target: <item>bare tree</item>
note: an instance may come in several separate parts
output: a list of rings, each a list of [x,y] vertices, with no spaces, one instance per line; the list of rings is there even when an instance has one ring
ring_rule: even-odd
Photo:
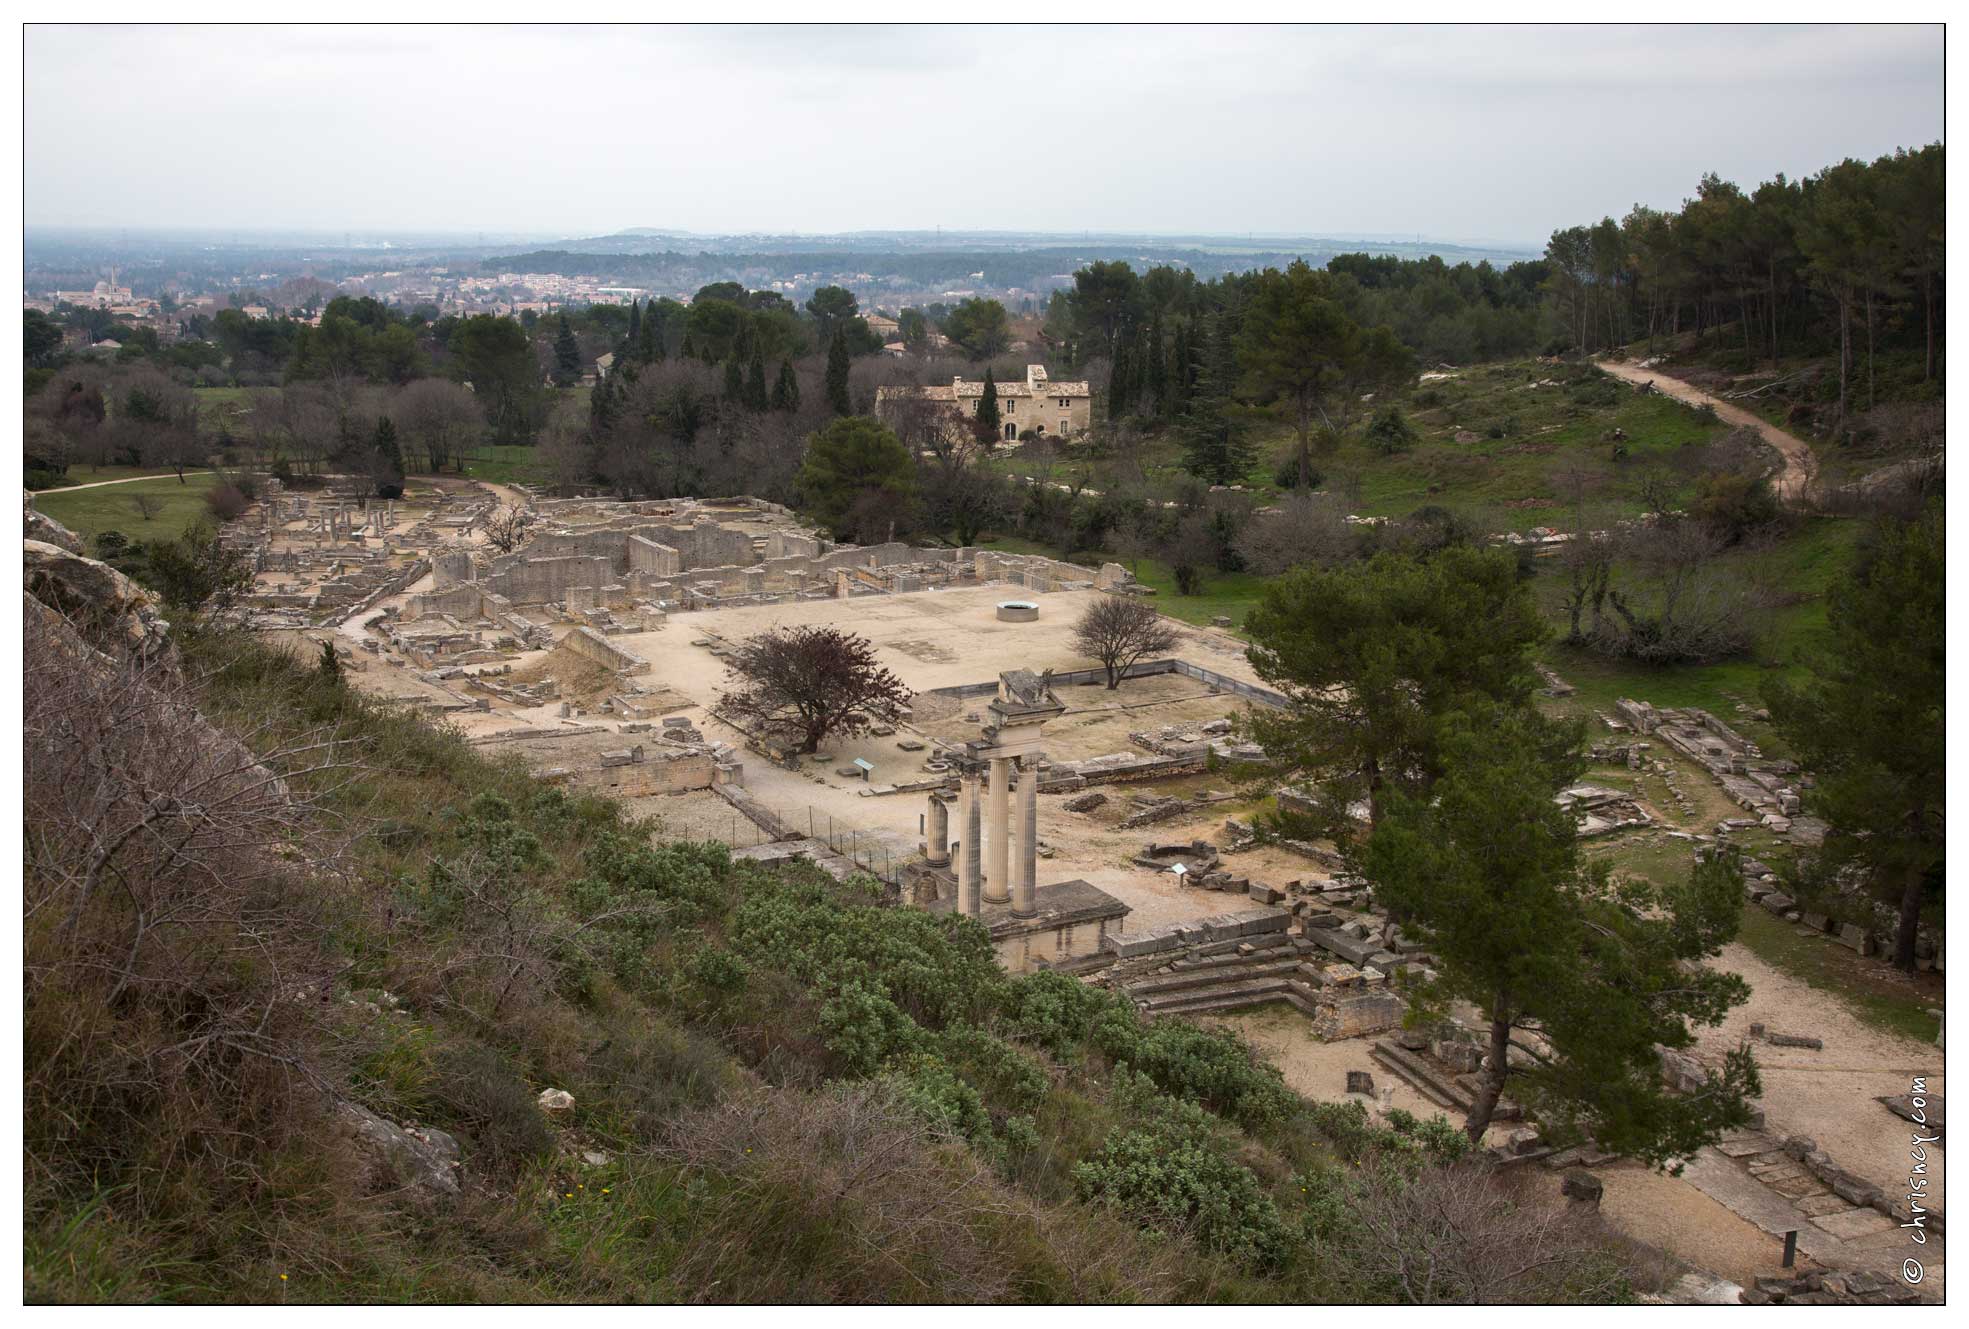
[[[531,524],[531,512],[517,502],[496,507],[486,516],[481,527],[488,543],[501,554],[512,553],[524,542],[526,529]]]
[[[1338,501],[1331,495],[1294,493],[1284,497],[1275,510],[1257,512],[1239,533],[1234,545],[1250,570],[1265,575],[1276,575],[1302,565],[1324,566],[1343,561],[1352,555],[1357,542],[1353,528],[1346,523]]]
[[[1595,1215],[1533,1195],[1527,1185],[1512,1186],[1507,1176],[1477,1160],[1423,1168],[1413,1176],[1395,1166],[1364,1167],[1349,1190],[1349,1220],[1334,1235],[1333,1263],[1342,1276],[1358,1280],[1361,1298],[1415,1305],[1605,1302],[1634,1277]]]
[[[911,694],[901,680],[879,664],[870,640],[826,625],[775,628],[743,642],[728,663],[727,687],[717,702],[720,714],[742,725],[748,721],[776,737],[795,743],[799,753],[813,753],[829,735],[861,733],[876,720],[894,721]]]
[[[431,473],[438,473],[461,460],[467,448],[484,434],[484,413],[473,393],[461,385],[441,378],[422,378],[403,385],[392,398],[387,411],[410,448],[422,453]]]
[[[1098,660],[1106,673],[1106,688],[1114,691],[1129,668],[1149,656],[1174,649],[1179,636],[1155,609],[1140,599],[1106,594],[1089,605],[1075,625],[1074,643],[1077,650]]]
[[[151,521],[161,509],[162,503],[160,497],[148,493],[138,492],[131,495],[131,503],[145,523]]]

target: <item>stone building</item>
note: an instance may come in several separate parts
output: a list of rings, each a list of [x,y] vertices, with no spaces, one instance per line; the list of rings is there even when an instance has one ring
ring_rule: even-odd
[[[1027,433],[1044,436],[1071,437],[1086,431],[1091,425],[1091,394],[1087,381],[1051,381],[1043,365],[1028,364],[1025,380],[996,383],[1002,440],[1013,441]],[[877,388],[876,415],[894,427],[910,402],[931,402],[950,414],[954,422],[975,419],[983,399],[984,382],[956,376],[950,386],[892,386]]]

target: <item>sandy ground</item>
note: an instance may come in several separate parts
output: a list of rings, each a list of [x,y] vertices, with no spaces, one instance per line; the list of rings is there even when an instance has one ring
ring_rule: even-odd
[[[1872,1099],[1908,1092],[1911,1075],[1926,1075],[1931,1094],[1944,1093],[1942,1049],[1897,1036],[1862,1021],[1837,996],[1804,984],[1767,965],[1741,945],[1731,945],[1720,958],[1720,966],[1743,976],[1751,986],[1751,1000],[1731,1013],[1719,1027],[1700,1033],[1699,1054],[1713,1062],[1748,1036],[1751,1022],[1763,1023],[1769,1031],[1822,1038],[1823,1051],[1754,1045],[1765,1090],[1761,1102],[1771,1134],[1807,1134],[1838,1164],[1892,1193],[1906,1193],[1910,1125]],[[1940,1193],[1942,1148],[1930,1146],[1931,1185]]]
[[[1634,383],[1652,382],[1659,391],[1676,400],[1692,405],[1710,405],[1725,423],[1754,430],[1781,455],[1782,468],[1775,484],[1779,497],[1791,501],[1802,498],[1816,466],[1810,446],[1794,435],[1750,412],[1669,375],[1657,368],[1642,368],[1636,363],[1624,361],[1601,361],[1599,367],[1615,377]]]
[[[1306,1017],[1280,1004],[1240,1013],[1205,1017],[1201,1022],[1235,1030],[1277,1064],[1289,1086],[1312,1101],[1345,1101],[1347,1071],[1360,1070],[1373,1074],[1380,1110],[1397,1107],[1423,1118],[1451,1114],[1370,1057],[1371,1039],[1363,1038],[1324,1043],[1309,1038]]]
[[[1749,1287],[1757,1276],[1782,1277],[1782,1243],[1683,1179],[1672,1177],[1636,1163],[1621,1163],[1594,1169],[1604,1186],[1601,1214],[1611,1228],[1624,1235],[1666,1252],[1695,1267]],[[1556,1191],[1562,1180],[1558,1174],[1539,1168],[1546,1184]],[[1801,1269],[1811,1262],[1801,1256]]]

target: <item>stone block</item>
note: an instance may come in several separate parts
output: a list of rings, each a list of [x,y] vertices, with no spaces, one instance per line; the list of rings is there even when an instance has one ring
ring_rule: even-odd
[[[1564,1174],[1561,1186],[1561,1193],[1568,1198],[1584,1202],[1595,1208],[1600,1204],[1604,1190],[1603,1182],[1595,1175],[1582,1169],[1572,1169]]]

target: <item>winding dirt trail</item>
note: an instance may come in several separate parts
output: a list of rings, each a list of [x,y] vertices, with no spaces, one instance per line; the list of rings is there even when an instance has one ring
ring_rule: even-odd
[[[1782,467],[1773,485],[1780,499],[1794,503],[1801,500],[1817,467],[1811,448],[1805,441],[1748,411],[1654,368],[1644,368],[1633,361],[1599,361],[1597,366],[1611,375],[1634,384],[1650,383],[1665,395],[1689,405],[1709,405],[1721,420],[1734,426],[1751,428],[1782,457]]]

